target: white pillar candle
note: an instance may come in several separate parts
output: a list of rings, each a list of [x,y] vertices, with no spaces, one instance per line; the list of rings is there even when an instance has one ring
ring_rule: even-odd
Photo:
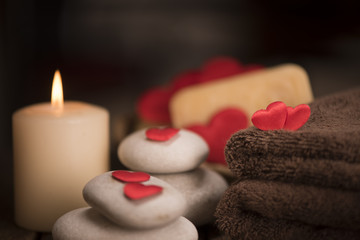
[[[31,230],[49,232],[58,217],[69,211],[87,205],[82,197],[82,190],[85,184],[92,178],[107,171],[109,167],[109,112],[104,108],[81,102],[65,102],[63,105],[62,94],[55,94],[54,87],[52,95],[61,95],[56,99],[52,99],[52,103],[42,103],[29,106],[19,110],[13,114],[13,139],[14,163],[15,221],[18,225]]]

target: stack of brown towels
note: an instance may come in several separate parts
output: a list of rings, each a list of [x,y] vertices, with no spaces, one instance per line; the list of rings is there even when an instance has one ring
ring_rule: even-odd
[[[232,239],[250,240],[269,239],[360,239],[360,89],[356,89],[317,99],[311,105],[311,115],[307,123],[297,131],[276,130],[272,131],[263,131],[252,127],[235,133],[228,142],[224,152],[230,169],[236,177],[236,181],[228,189],[220,202],[216,211],[217,225],[219,229]]]

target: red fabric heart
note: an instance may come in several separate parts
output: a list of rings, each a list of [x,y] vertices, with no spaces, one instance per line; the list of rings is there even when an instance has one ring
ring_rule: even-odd
[[[140,118],[148,122],[164,124],[170,124],[171,120],[169,110],[169,102],[173,94],[186,87],[193,85],[221,79],[233,75],[261,69],[263,68],[263,66],[257,65],[243,65],[234,58],[226,57],[217,57],[205,62],[203,66],[200,70],[191,70],[180,74],[171,81],[168,87],[156,87],[148,90],[141,95],[137,102],[136,110]]]
[[[166,124],[170,122],[170,117],[168,103],[172,95],[172,93],[166,88],[158,87],[150,89],[145,92],[141,95],[137,104],[137,111],[141,118],[149,122],[163,123]]]
[[[170,91],[173,93],[186,87],[199,83],[199,78],[201,74],[201,72],[197,70],[191,70],[184,73],[182,73],[175,77],[172,81],[172,83],[170,87]]]
[[[217,163],[221,164],[226,165],[224,150],[227,141],[231,136],[231,135],[239,130],[248,127],[248,121],[245,113],[238,109],[233,108],[225,109],[214,115],[210,122],[208,126],[202,125],[193,125],[186,128],[198,134],[204,138],[208,145],[210,150],[209,155],[207,159],[208,162]]]
[[[162,187],[155,185],[146,185],[139,183],[127,183],[124,187],[124,194],[129,198],[133,200],[141,199],[147,197],[157,194],[161,193],[163,189]]]
[[[146,137],[151,140],[160,141],[166,141],[170,139],[176,135],[179,131],[179,129],[167,127],[165,128],[150,128],[146,130]]]
[[[287,118],[284,127],[284,129],[291,130],[296,130],[303,126],[308,120],[310,116],[311,112],[310,108],[308,105],[304,104],[300,104],[294,108],[290,107],[287,107]]]
[[[227,57],[217,57],[219,58],[212,59],[204,64],[202,68],[202,73],[200,77],[200,82],[206,82],[226,77],[237,74],[242,72],[243,69],[240,63],[234,59]]]
[[[112,176],[117,179],[124,182],[144,182],[149,180],[150,179],[150,175],[144,172],[134,172],[122,170],[112,171]]]
[[[279,101],[269,104],[266,110],[259,110],[254,113],[251,119],[254,126],[262,130],[271,130],[282,129],[285,123],[287,116],[287,106],[282,102]]]
[[[212,59],[204,64],[202,68],[202,73],[200,76],[199,82],[204,83],[202,82],[207,82],[227,77],[251,71],[256,70],[263,68],[262,66],[258,65],[250,65],[244,66],[239,62],[236,59],[228,57],[218,57],[213,59]]]

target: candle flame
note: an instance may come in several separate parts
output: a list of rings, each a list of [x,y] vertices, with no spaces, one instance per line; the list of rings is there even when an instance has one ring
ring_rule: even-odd
[[[54,75],[52,87],[51,102],[52,107],[56,108],[57,109],[62,109],[63,107],[64,100],[63,97],[63,93],[61,76],[59,70],[56,70],[55,74]]]

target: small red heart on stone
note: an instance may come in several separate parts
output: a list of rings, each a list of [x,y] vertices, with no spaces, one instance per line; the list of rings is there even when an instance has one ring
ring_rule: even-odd
[[[146,132],[146,137],[151,140],[158,141],[166,141],[170,139],[176,135],[179,131],[179,129],[167,127],[165,128],[149,128]]]
[[[157,194],[159,194],[163,189],[162,187],[155,185],[146,185],[139,183],[127,183],[124,187],[124,194],[129,198],[133,200],[141,199],[147,197]]]
[[[144,182],[149,180],[150,179],[150,175],[144,172],[134,172],[122,170],[117,170],[119,171],[114,171],[112,172],[112,176],[117,179],[124,182]]]
[[[256,127],[262,130],[271,130],[282,129],[284,125],[287,118],[287,106],[282,102],[279,101],[269,104],[266,110],[259,110],[254,113],[251,119],[251,120],[255,127]]]
[[[217,163],[221,164],[226,165],[224,150],[227,141],[231,136],[231,135],[239,130],[248,127],[248,121],[245,113],[239,109],[233,108],[225,109],[214,115],[209,124],[210,125],[193,125],[186,128],[202,136],[207,143],[210,149],[208,158],[207,159],[208,162]]]
[[[284,126],[284,129],[291,130],[296,130],[303,126],[308,120],[310,116],[311,112],[310,108],[308,105],[304,104],[300,104],[294,108],[290,107],[287,107],[287,119]]]

